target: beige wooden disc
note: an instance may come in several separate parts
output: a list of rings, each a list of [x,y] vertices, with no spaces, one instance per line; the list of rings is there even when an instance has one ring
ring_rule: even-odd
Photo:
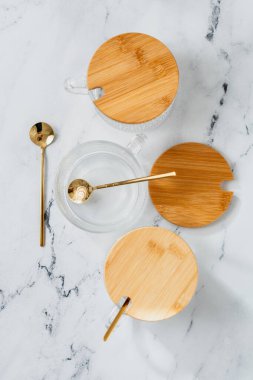
[[[185,227],[200,227],[208,224],[214,221],[222,215],[228,208],[232,198],[233,192],[223,190],[220,184],[224,181],[228,181],[233,179],[233,174],[228,164],[221,154],[209,146],[198,143],[185,143],[174,146],[165,152],[156,160],[151,171],[151,175],[159,174],[164,172],[175,171],[177,175],[169,180],[165,180],[149,182],[149,190],[153,203],[158,211],[164,218],[173,223]]]
[[[87,80],[88,89],[101,88],[104,90],[104,95],[94,102],[100,111],[110,118],[119,122],[135,124],[147,122],[161,115],[171,104],[176,94],[178,86],[178,68],[174,57],[168,48],[160,41],[148,35],[137,33],[127,33],[116,36],[110,39],[100,46],[93,56],[88,69]]]
[[[197,266],[195,258],[190,248],[183,239],[178,236],[167,229],[155,227],[144,227],[132,231],[125,235],[115,243],[108,256],[105,266],[105,282],[107,290],[114,303],[118,303],[122,296],[129,296],[132,302],[125,313],[129,315],[142,320],[151,321],[161,320],[172,316],[182,310],[190,301],[195,291],[197,282],[198,274]]]

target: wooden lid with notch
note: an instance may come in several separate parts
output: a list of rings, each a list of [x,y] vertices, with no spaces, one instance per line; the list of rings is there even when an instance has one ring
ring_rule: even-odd
[[[148,321],[154,321],[168,318],[181,311],[190,301],[195,291],[198,277],[198,271],[195,258],[190,248],[183,239],[170,231],[166,229],[157,227],[144,227],[129,232],[114,244],[107,258],[105,266],[105,282],[108,293],[115,304],[117,304],[123,296],[130,297],[131,301],[130,305],[127,309],[126,314],[135,318]]]
[[[228,164],[221,154],[209,146],[198,143],[185,143],[174,146],[166,151],[156,160],[151,171],[151,175],[167,172],[172,170],[176,172],[176,176],[167,180],[160,180],[149,182],[149,190],[152,201],[159,213],[167,220],[177,225],[185,227],[200,227],[211,223],[221,216],[228,208],[232,198],[233,192],[223,190],[220,184],[224,181],[228,181],[233,179],[233,174]]]
[[[132,124],[145,123],[161,115],[171,104],[176,94],[178,86],[178,69],[176,61],[169,49],[160,41],[148,35],[139,33],[126,33],[113,37],[100,46],[93,56],[90,62],[87,75],[87,85],[89,90],[96,88],[102,88],[104,92],[102,97],[94,101],[99,110],[108,117],[119,122]]]

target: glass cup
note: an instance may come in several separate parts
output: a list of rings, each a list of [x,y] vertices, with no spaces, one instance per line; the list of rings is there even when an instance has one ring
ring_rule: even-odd
[[[117,144],[107,141],[92,141],[79,145],[75,148],[62,160],[56,177],[55,188],[56,201],[61,211],[69,221],[81,229],[92,232],[109,232],[118,229],[123,229],[135,223],[143,210],[146,201],[147,187],[147,182],[139,183],[111,188],[107,188],[94,191],[89,200],[83,204],[76,204],[71,201],[68,196],[68,186],[72,180],[80,178],[87,180],[91,185],[97,185],[117,181],[145,176],[144,170],[137,157],[137,154],[141,147],[144,137],[138,136],[125,148]]]
[[[65,89],[71,93],[89,95],[99,115],[112,126],[122,130],[138,133],[148,129],[157,127],[166,119],[170,112],[178,89],[179,73],[176,59],[166,45],[157,39],[146,34],[129,32],[112,37],[103,43],[94,53],[89,63],[87,74],[80,78],[70,78],[65,81]],[[98,101],[103,95],[105,100]],[[88,87],[85,80],[86,76]]]

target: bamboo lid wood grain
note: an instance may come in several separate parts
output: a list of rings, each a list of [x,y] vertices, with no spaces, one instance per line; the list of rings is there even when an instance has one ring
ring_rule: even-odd
[[[105,266],[105,282],[108,293],[116,305],[123,296],[130,297],[130,304],[126,311],[126,314],[135,318],[148,321],[155,321],[168,318],[181,311],[190,301],[195,291],[197,282],[198,275],[197,264],[194,256],[190,248],[183,239],[170,231],[166,229],[157,227],[144,227],[129,232],[114,244],[107,258]]]
[[[233,179],[233,174],[228,164],[221,154],[209,146],[198,143],[184,143],[172,147],[166,151],[156,160],[151,171],[151,175],[166,172],[172,170],[176,172],[176,177],[171,181],[157,181],[149,183],[149,190],[152,201],[159,213],[167,220],[177,225],[185,227],[200,227],[211,223],[221,216],[228,208],[232,198],[233,192],[223,190],[220,184],[224,181],[228,181]]]
[[[108,117],[116,121],[123,123],[137,124],[147,122],[159,116],[168,109],[175,97],[178,86],[178,69],[176,61],[169,49],[160,41],[148,35],[139,33],[126,33],[117,36],[110,39],[100,46],[93,56],[90,62],[87,75],[87,85],[89,90],[96,88],[102,88],[104,92],[102,97],[94,101],[99,110]]]

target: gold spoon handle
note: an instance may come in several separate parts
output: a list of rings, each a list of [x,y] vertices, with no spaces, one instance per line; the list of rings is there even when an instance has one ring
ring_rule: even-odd
[[[103,339],[104,339],[105,342],[109,337],[111,333],[115,327],[123,313],[124,313],[130,302],[130,298],[128,297],[127,297],[117,314],[110,325],[105,334]]]
[[[43,148],[41,148],[41,184],[40,203],[40,245],[41,247],[45,245],[44,226],[44,193],[45,173],[45,149]]]
[[[119,186],[124,185],[141,182],[155,180],[169,177],[174,176],[176,176],[176,172],[168,172],[170,173],[166,173],[157,175],[143,177],[132,179],[122,181],[111,183],[95,186],[94,185],[93,190],[111,187]]]

